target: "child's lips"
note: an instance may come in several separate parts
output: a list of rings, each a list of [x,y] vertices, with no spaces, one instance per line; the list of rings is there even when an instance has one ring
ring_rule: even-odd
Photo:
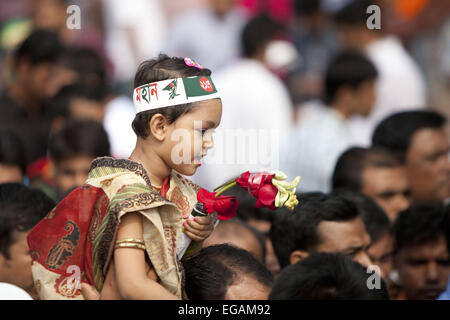
[[[193,165],[201,166],[201,159],[194,159],[193,163],[195,164]]]

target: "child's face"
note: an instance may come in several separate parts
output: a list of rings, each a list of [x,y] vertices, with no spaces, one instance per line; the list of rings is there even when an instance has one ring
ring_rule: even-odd
[[[86,155],[79,155],[61,161],[55,164],[56,170],[56,175],[55,177],[57,186],[59,190],[63,195],[72,189],[80,186],[84,184],[87,178],[89,171],[91,163],[94,159],[94,157]]]
[[[214,99],[196,102],[194,108],[188,113],[180,117],[174,122],[168,126],[168,139],[164,160],[167,165],[178,172],[184,175],[193,175],[201,164],[201,160],[206,154],[208,149],[211,149],[214,145],[212,134],[214,129],[219,125],[222,113],[222,104],[220,99]]]

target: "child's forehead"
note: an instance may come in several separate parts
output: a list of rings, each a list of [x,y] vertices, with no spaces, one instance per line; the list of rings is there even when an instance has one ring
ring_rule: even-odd
[[[203,125],[216,126],[220,123],[222,112],[222,103],[220,99],[212,99],[203,101],[195,102],[191,111],[179,118],[184,122],[187,121],[202,121]]]

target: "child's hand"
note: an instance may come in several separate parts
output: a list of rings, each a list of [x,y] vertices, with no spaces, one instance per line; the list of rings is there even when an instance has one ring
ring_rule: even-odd
[[[198,216],[193,219],[188,219],[183,225],[185,234],[194,241],[199,242],[203,241],[211,234],[214,229],[214,224],[212,216],[208,215],[209,216]]]

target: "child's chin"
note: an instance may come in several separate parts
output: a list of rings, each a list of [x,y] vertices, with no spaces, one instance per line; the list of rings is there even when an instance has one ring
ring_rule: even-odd
[[[174,169],[177,171],[181,174],[187,176],[191,176],[195,174],[197,170],[197,166],[193,164],[188,164],[190,165],[185,165],[181,167]]]

